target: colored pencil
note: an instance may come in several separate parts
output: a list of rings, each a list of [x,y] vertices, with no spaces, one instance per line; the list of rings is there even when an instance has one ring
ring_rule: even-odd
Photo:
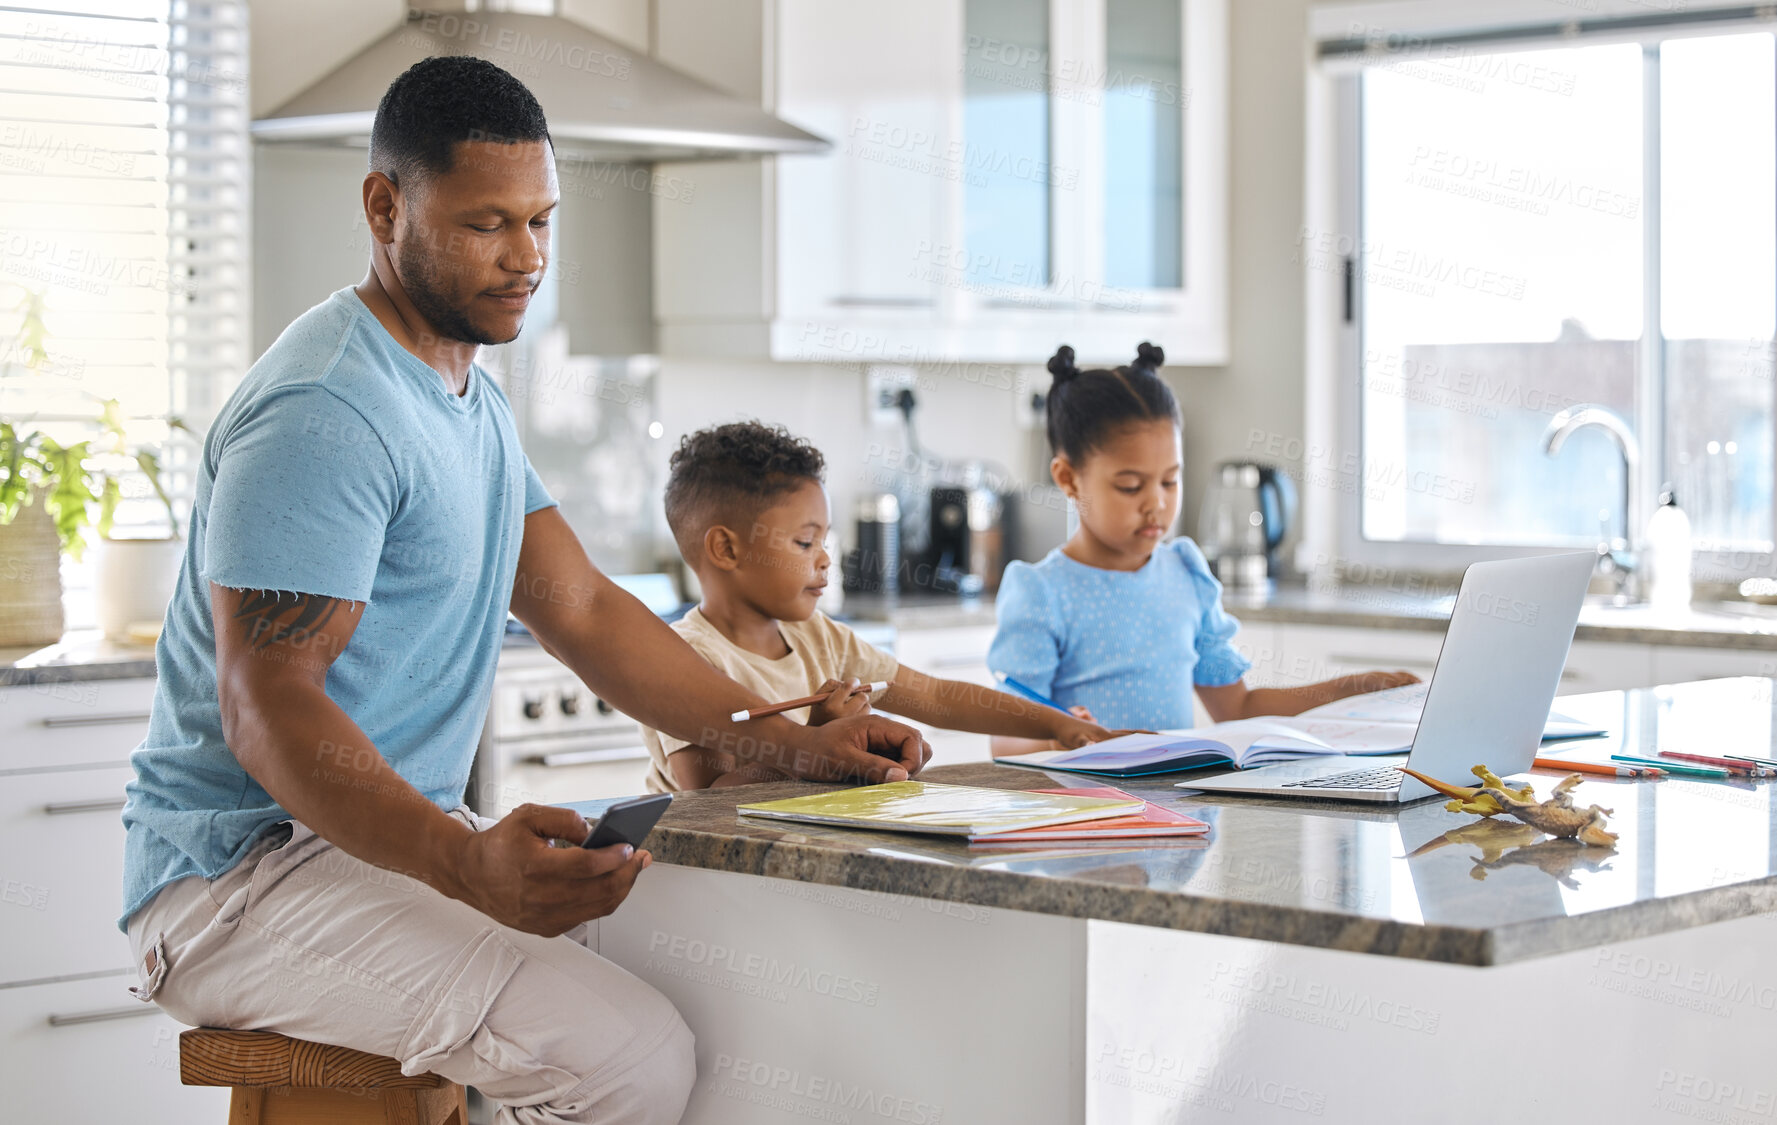
[[[1766,758],[1747,754],[1730,754],[1724,753],[1723,757],[1737,761],[1769,767],[1777,767],[1777,759]]]
[[[1713,767],[1673,762],[1669,760],[1657,761],[1625,755],[1612,755],[1612,760],[1638,766],[1653,766],[1677,775],[1717,778],[1727,778],[1733,776],[1729,770]]]
[[[1656,767],[1638,767],[1591,762],[1558,760],[1538,757],[1533,762],[1533,767],[1602,775],[1633,778],[1659,776],[1662,771]]]
[[[1028,700],[1066,712],[1069,709],[1009,676],[1002,675],[998,677],[1003,685],[1012,692]]]
[[[827,692],[747,710],[737,711],[731,714],[730,719],[734,722],[741,722],[774,715],[806,706],[811,706],[828,699]],[[859,693],[873,694],[889,687],[889,682],[881,681],[859,686]]]
[[[1747,763],[1724,758],[1669,751],[1659,751],[1660,757],[1674,760],[1726,769],[1734,773],[1757,777],[1769,776],[1772,771],[1766,767],[1753,763]]]

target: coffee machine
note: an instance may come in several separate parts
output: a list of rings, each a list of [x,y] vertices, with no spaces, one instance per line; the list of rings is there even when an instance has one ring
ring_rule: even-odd
[[[1228,588],[1263,588],[1283,571],[1278,550],[1296,519],[1297,497],[1293,482],[1282,470],[1254,462],[1232,461],[1222,463],[1213,469],[1201,508],[1197,541],[1217,578]]]
[[[912,587],[939,593],[955,593],[968,596],[995,592],[1009,556],[1008,549],[1010,507],[1002,496],[983,484],[969,485],[939,485],[930,491],[928,548],[924,559],[916,561],[908,576]]]

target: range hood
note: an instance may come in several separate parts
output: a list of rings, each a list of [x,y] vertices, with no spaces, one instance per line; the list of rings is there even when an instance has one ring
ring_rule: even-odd
[[[784,122],[769,113],[559,16],[462,10],[410,12],[402,24],[251,126],[256,141],[367,147],[375,109],[391,81],[415,62],[433,55],[469,55],[493,62],[522,80],[537,97],[547,117],[558,154],[621,163],[825,152],[830,142]]]

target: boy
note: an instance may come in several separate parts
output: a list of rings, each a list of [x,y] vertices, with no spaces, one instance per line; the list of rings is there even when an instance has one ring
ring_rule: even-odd
[[[978,685],[937,679],[903,666],[815,608],[827,584],[830,559],[823,546],[830,519],[821,452],[778,427],[739,421],[689,434],[672,456],[665,500],[667,518],[682,554],[702,585],[702,602],[672,627],[717,669],[771,701],[825,693],[827,698],[813,707],[790,712],[787,717],[815,725],[874,707],[939,726],[986,734],[1050,740],[1067,749],[1107,737],[1110,732],[1080,718]],[[648,787],[654,791],[676,791],[788,777],[763,766],[737,768],[734,756],[716,747],[698,746],[643,728],[652,761]],[[871,699],[860,687],[884,680],[891,685]]]

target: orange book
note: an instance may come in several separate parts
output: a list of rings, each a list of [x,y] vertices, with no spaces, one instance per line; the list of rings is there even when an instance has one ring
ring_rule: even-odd
[[[1149,802],[1144,802],[1144,809],[1138,814],[1036,828],[1015,830],[971,838],[971,846],[982,844],[1042,844],[1049,841],[1194,836],[1209,832],[1210,824]],[[1043,793],[1083,797],[1114,799],[1137,799],[1132,795],[1111,787],[1036,790]]]

